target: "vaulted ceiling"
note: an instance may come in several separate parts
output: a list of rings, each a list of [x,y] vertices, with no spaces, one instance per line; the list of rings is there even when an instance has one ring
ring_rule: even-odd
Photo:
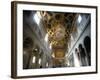
[[[57,12],[44,12],[42,11],[41,13],[43,21],[44,24],[47,32],[49,36],[49,40],[53,47],[56,48],[56,47],[59,48],[65,48],[65,45],[67,48],[67,45],[71,37],[71,33],[78,31],[77,30],[75,23],[75,20],[77,16],[77,14],[71,13],[63,13],[59,12],[61,13]]]
[[[52,45],[53,53],[55,56],[55,58],[63,58],[65,55],[65,51],[67,54],[68,50],[68,46],[71,39],[71,34],[75,32],[77,32],[76,21],[76,17],[77,19],[78,14],[74,13],[67,13],[55,12],[51,12],[41,11],[40,13],[42,17],[42,20],[48,35],[49,41],[50,44]],[[58,62],[57,60],[56,62]]]
[[[33,11],[33,12],[30,12],[28,11],[27,13],[25,13],[25,15],[29,16],[30,13],[30,16],[32,18],[31,20],[28,20],[27,18],[26,20],[28,20],[29,22],[32,22],[33,25],[32,25],[32,29],[34,28],[34,31],[36,29],[38,30],[37,28],[37,25],[35,24],[35,21],[37,23],[39,22],[39,25],[38,25],[39,27],[44,27],[43,29],[45,29],[46,33],[45,36],[47,36],[48,37],[48,43],[49,43],[49,45],[51,47],[52,50],[53,63],[54,63],[54,65],[58,65],[64,63],[65,55],[67,55],[70,43],[70,45],[71,37],[73,33],[76,33],[77,32],[77,25],[76,25],[77,18],[79,14],[76,13],[67,13],[67,12]],[[25,44],[23,44],[25,48],[25,49],[28,49],[29,46],[29,49],[30,49],[30,46],[32,46],[31,48],[33,48],[33,46],[32,45],[33,43],[32,43],[32,40],[30,40],[28,37],[24,42]],[[40,22],[38,21],[37,16],[38,16],[38,18],[40,17],[42,17],[40,18]],[[27,32],[27,28],[24,28],[24,33],[26,29],[26,32]],[[33,18],[36,18],[34,19],[34,22],[32,22],[32,20]],[[26,45],[30,43],[30,45]],[[43,26],[40,25],[42,24]],[[24,24],[26,23],[24,22]],[[40,22],[42,23],[40,24]],[[32,13],[32,15],[31,14]],[[35,15],[37,15],[35,16]],[[34,25],[34,27],[33,26]],[[24,19],[25,20],[25,19]],[[36,21],[37,21],[37,22]],[[25,27],[25,26],[24,27]],[[28,27],[29,28],[29,27]]]

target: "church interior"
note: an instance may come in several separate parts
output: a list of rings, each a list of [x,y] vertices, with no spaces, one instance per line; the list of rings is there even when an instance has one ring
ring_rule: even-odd
[[[23,69],[32,69],[49,68],[68,67],[78,67],[91,66],[91,15],[86,13],[79,13],[63,12],[45,11],[37,11],[27,10],[23,10]]]

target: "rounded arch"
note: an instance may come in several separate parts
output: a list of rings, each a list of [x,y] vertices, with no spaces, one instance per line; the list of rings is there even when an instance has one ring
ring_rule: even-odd
[[[84,45],[87,52],[88,55],[91,51],[91,40],[89,36],[86,36],[84,39]]]
[[[88,60],[88,64],[91,65],[91,40],[89,36],[86,36],[84,39],[84,44],[87,54]]]

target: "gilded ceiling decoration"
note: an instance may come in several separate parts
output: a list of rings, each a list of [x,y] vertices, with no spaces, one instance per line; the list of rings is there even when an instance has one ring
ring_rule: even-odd
[[[71,37],[71,33],[76,32],[77,32],[77,30],[75,26],[75,21],[77,14],[67,13],[52,12],[44,12],[42,11],[41,13],[43,20],[44,23],[48,34],[49,35],[49,39],[50,43],[52,43],[53,46],[59,46],[59,44],[63,46],[61,47],[63,47],[68,44],[67,42],[69,41]]]
[[[52,44],[52,45],[54,52],[52,53],[58,56],[58,54],[60,58],[61,57],[61,58],[65,56],[61,56],[63,55],[68,51],[68,45],[70,41],[71,37],[71,34],[77,32],[76,23],[77,22],[75,22],[78,15],[79,14],[71,13],[63,13],[59,12],[61,13],[57,12],[49,12],[44,11],[40,12],[40,13],[42,17],[42,20],[45,26],[45,28],[47,32],[49,40],[49,43]],[[55,58],[57,58],[56,56]]]

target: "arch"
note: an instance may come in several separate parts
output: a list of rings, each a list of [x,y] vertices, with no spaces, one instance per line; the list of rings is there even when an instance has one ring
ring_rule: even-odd
[[[78,46],[81,59],[81,65],[83,66],[87,66],[87,62],[85,58],[86,58],[86,54],[85,49],[84,49],[82,44],[78,44],[80,45]]]
[[[84,45],[88,54],[90,53],[91,49],[91,40],[89,36],[86,36],[84,39]]]
[[[91,40],[89,36],[86,36],[84,39],[84,45],[87,53],[88,63],[90,66],[91,64]]]

